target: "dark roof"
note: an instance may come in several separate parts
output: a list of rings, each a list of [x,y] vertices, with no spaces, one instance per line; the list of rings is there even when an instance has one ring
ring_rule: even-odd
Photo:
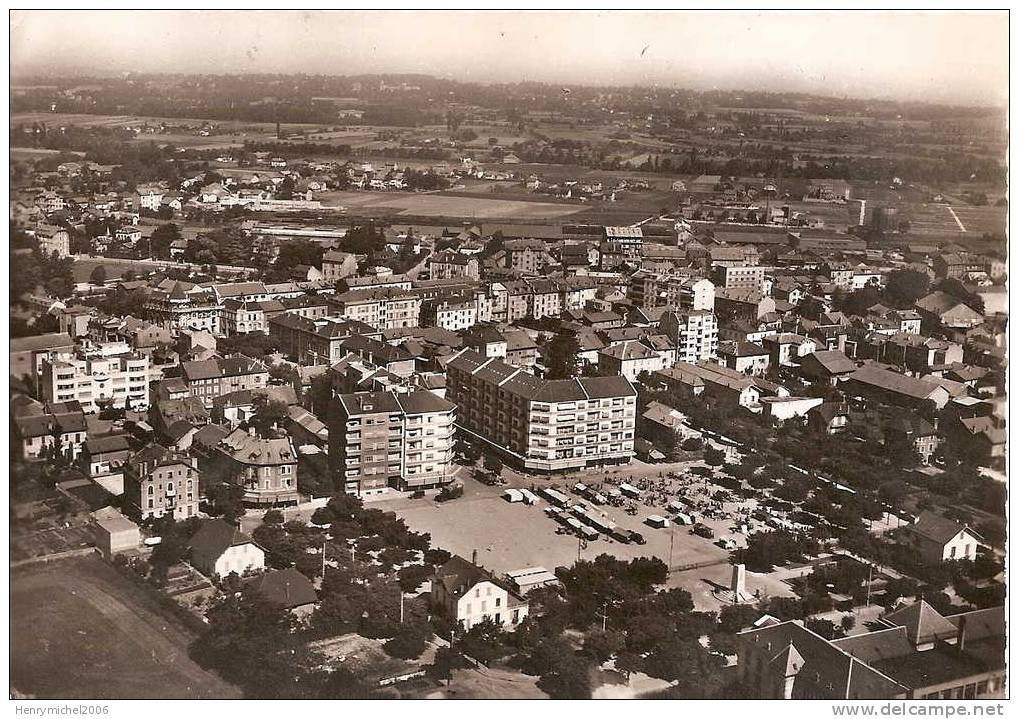
[[[16,338],[9,339],[9,352],[13,353],[44,350],[51,349],[73,345],[74,341],[67,333],[49,333],[47,334]]]
[[[317,602],[318,598],[314,587],[306,576],[293,567],[282,570],[269,570],[252,580],[248,585],[248,590],[259,595],[265,600],[289,609]]]
[[[980,536],[964,525],[950,519],[929,511],[923,511],[916,523],[908,526],[907,530],[924,538],[944,545],[964,529],[968,529],[975,536]]]
[[[956,636],[957,628],[923,599],[913,604],[890,613],[881,618],[882,623],[905,627],[908,638],[915,645],[924,644],[938,640],[945,640]]]
[[[212,519],[204,522],[191,538],[189,545],[192,549],[213,557],[218,557],[230,547],[249,543],[253,543],[253,539],[238,528],[222,519]]]
[[[97,454],[129,450],[130,447],[128,435],[118,434],[98,437],[88,437],[86,444],[87,451],[91,454]]]

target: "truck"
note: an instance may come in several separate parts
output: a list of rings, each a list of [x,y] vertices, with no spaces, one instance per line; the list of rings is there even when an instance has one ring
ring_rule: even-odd
[[[682,512],[677,512],[675,516],[675,520],[677,524],[684,525],[692,525],[694,522],[692,518],[689,515]]]
[[[555,506],[564,508],[569,506],[570,502],[569,498],[565,495],[557,490],[549,488],[542,488],[541,492],[549,502]]]
[[[573,487],[573,491],[577,494],[583,496],[587,494],[588,488],[585,484],[578,482]]]
[[[516,503],[524,500],[524,495],[518,489],[506,489],[502,494],[502,498],[511,503]]]
[[[622,494],[632,499],[640,499],[642,493],[635,487],[626,483],[619,484],[619,489]]]
[[[659,515],[650,515],[645,520],[646,524],[654,528],[667,528],[669,525],[669,520],[666,518]]]
[[[617,526],[610,532],[609,536],[617,541],[628,545],[632,540],[630,531],[626,529]]]
[[[529,505],[537,505],[540,501],[539,497],[535,493],[528,489],[521,489],[520,491],[523,497],[523,501]]]

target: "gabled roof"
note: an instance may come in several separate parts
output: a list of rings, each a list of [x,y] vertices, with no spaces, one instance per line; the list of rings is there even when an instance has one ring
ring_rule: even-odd
[[[927,644],[939,640],[945,640],[957,636],[957,628],[923,599],[913,604],[881,617],[883,622],[892,625],[905,627],[908,638],[913,645]]]
[[[192,549],[208,556],[219,558],[230,546],[237,546],[250,543],[254,543],[251,537],[243,532],[237,527],[220,518],[203,522],[199,528],[189,541],[189,545]]]
[[[281,606],[286,609],[290,609],[317,602],[318,598],[314,587],[308,578],[296,569],[291,567],[283,570],[269,570],[254,579],[248,584],[247,589],[270,602]]]
[[[973,530],[960,523],[930,511],[924,511],[915,523],[907,527],[907,531],[943,545],[948,542],[966,528],[975,537],[980,538]]]

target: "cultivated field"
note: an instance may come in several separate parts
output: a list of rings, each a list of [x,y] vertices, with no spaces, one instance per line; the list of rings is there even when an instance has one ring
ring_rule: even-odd
[[[21,693],[46,699],[193,698],[239,698],[240,691],[194,664],[186,653],[193,636],[158,606],[154,599],[95,556],[15,569],[10,576],[10,623],[21,631],[11,633],[11,687]]]

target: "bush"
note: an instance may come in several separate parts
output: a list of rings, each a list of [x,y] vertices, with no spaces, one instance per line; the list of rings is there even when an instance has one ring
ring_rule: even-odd
[[[424,651],[430,631],[426,624],[406,624],[399,627],[395,636],[384,645],[384,651],[389,655],[395,658],[409,660],[418,658]]]

